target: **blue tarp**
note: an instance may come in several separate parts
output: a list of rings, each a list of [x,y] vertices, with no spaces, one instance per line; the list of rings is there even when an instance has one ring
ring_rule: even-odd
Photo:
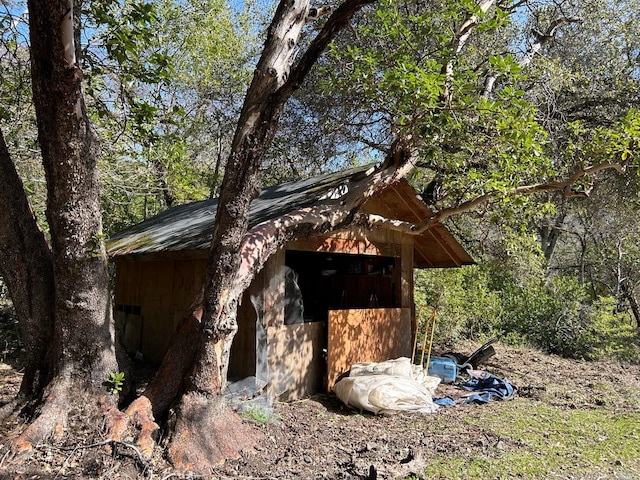
[[[482,376],[478,378],[474,377],[460,384],[460,387],[468,391],[479,392],[466,399],[465,404],[476,403],[486,403],[490,401],[492,397],[502,400],[511,398],[514,392],[514,387],[508,381],[499,378],[494,375],[485,372]]]
[[[481,372],[478,376],[474,376],[469,380],[458,385],[466,391],[478,392],[464,400],[465,404],[477,403],[482,404],[488,403],[492,397],[501,400],[505,400],[511,398],[514,392],[514,387],[507,381],[486,372]],[[434,403],[441,406],[451,406],[457,403],[447,396],[443,398],[434,398]]]

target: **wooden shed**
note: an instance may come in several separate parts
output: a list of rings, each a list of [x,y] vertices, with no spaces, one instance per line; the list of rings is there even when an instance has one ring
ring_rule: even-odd
[[[230,380],[254,376],[268,382],[270,390],[281,400],[290,400],[330,388],[338,376],[347,370],[352,363],[363,361],[379,361],[411,354],[412,333],[415,329],[415,311],[413,297],[413,269],[457,267],[474,262],[444,226],[437,225],[423,234],[413,235],[383,228],[367,229],[356,227],[291,242],[271,257],[245,293],[238,311],[238,332],[233,343],[228,374]],[[160,361],[177,326],[203,282],[217,200],[213,199],[175,207],[112,237],[106,246],[116,267],[115,294],[115,313],[117,329],[129,353],[140,352],[153,363]],[[320,199],[334,193],[364,171],[363,167],[264,189],[251,206],[250,227],[264,221],[316,203]],[[363,208],[365,212],[414,223],[430,218],[431,212],[408,183],[403,179],[368,201]]]

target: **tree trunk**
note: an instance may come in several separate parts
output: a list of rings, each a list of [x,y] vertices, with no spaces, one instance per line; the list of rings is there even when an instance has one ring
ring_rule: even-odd
[[[221,396],[225,386],[230,348],[237,329],[237,306],[242,290],[239,286],[237,275],[242,262],[241,249],[248,226],[249,203],[259,194],[259,168],[277,130],[284,105],[293,92],[298,87],[336,33],[347,24],[353,13],[372,0],[347,0],[333,14],[296,65],[292,66],[298,40],[308,15],[308,0],[282,0],[279,5],[267,33],[264,49],[257,65],[252,82],[248,90],[234,137],[220,192],[204,289],[203,311],[194,372],[189,390],[181,399],[173,439],[167,454],[177,468],[205,473],[208,465],[236,455],[239,450],[252,444],[251,438],[243,433],[237,418],[228,412]],[[205,445],[200,438],[204,424],[207,428],[209,441]],[[230,426],[235,429],[233,438],[228,435]]]
[[[38,225],[28,202],[23,186],[10,157],[2,132],[0,130],[0,176],[3,180],[3,185],[0,189],[0,272],[9,290],[19,321],[19,329],[25,352],[25,365],[19,396],[26,400],[37,398],[46,384],[51,380],[52,371],[51,364],[48,360],[47,347],[53,332],[53,317],[50,307],[53,303],[53,268],[50,250],[43,233]]]
[[[564,213],[558,218],[554,218],[552,223],[551,221],[545,225],[539,227],[540,243],[545,259],[546,266],[549,266],[558,241],[561,236],[562,232],[561,228],[564,221],[565,216]]]
[[[78,63],[80,1],[54,0],[30,0],[28,4],[31,47],[31,69],[33,97],[37,120],[38,136],[48,188],[47,217],[51,238],[52,282],[53,302],[49,307],[53,318],[53,333],[50,340],[50,358],[53,370],[53,379],[46,388],[46,397],[38,417],[13,444],[14,453],[30,450],[33,444],[64,430],[69,410],[80,405],[97,407],[96,396],[107,391],[103,385],[109,372],[119,371],[108,291],[107,261],[102,235],[95,142],[86,113],[82,90],[82,72]],[[108,397],[107,404],[113,404],[116,398]],[[23,285],[29,290],[33,285]]]
[[[621,296],[627,301],[629,305],[635,320],[636,328],[640,329],[640,307],[636,298],[633,287],[629,285],[630,281],[626,280],[621,283]]]

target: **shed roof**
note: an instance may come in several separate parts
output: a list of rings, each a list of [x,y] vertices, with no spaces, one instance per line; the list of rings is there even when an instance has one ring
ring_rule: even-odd
[[[112,236],[106,244],[110,257],[152,254],[168,252],[207,251],[210,245],[217,203],[217,198],[182,205],[172,208]],[[309,207],[330,196],[339,195],[349,182],[362,177],[371,165],[325,174],[303,180],[285,183],[263,189],[260,195],[250,203],[249,228],[261,223],[301,208]],[[419,268],[460,266],[475,263],[443,225],[436,225],[423,234],[415,236],[415,266]],[[426,219],[433,214],[407,182],[402,180],[367,202],[364,207],[366,212],[384,214],[390,218],[413,222],[418,222]]]

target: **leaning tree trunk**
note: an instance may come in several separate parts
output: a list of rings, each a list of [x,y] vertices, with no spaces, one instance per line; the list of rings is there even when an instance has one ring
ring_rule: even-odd
[[[53,332],[53,317],[50,307],[53,303],[53,269],[50,249],[30,207],[23,186],[10,157],[2,132],[0,132],[0,176],[2,183],[0,190],[0,273],[8,288],[19,322],[18,326],[24,348],[25,366],[18,398],[22,403],[39,397],[44,387],[51,379],[52,370],[47,353],[47,347]]]
[[[168,453],[173,463],[182,470],[206,471],[207,465],[238,453],[238,449],[251,444],[251,438],[243,434],[238,419],[227,410],[222,395],[225,385],[230,349],[237,327],[236,317],[238,302],[243,289],[238,288],[237,274],[242,263],[241,250],[248,225],[249,205],[259,192],[258,174],[266,151],[274,138],[285,103],[302,81],[335,34],[343,28],[354,13],[372,0],[347,0],[333,13],[297,64],[293,65],[300,33],[307,20],[309,0],[282,0],[279,5],[267,33],[264,49],[255,71],[253,80],[248,90],[234,137],[220,192],[204,289],[203,310],[194,372],[188,392],[181,398],[174,435]],[[206,445],[200,440],[202,434],[208,434],[209,441]]]
[[[87,116],[82,91],[82,73],[78,61],[80,0],[30,0],[28,4],[31,47],[31,72],[39,142],[48,187],[47,218],[50,232],[53,273],[53,330],[50,353],[54,376],[46,389],[46,396],[40,414],[12,446],[15,453],[30,449],[32,445],[55,433],[63,432],[69,410],[76,407],[97,408],[97,394],[107,392],[103,385],[109,372],[118,371],[108,289],[107,261],[102,236],[101,214],[99,199],[96,145]]]

